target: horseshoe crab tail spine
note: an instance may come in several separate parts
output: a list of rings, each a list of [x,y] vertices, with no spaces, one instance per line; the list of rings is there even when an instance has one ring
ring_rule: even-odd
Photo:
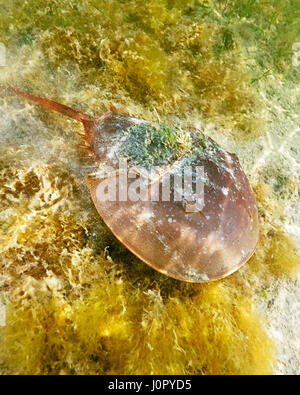
[[[10,91],[15,94],[37,103],[43,107],[52,110],[54,110],[60,113],[76,120],[84,123],[89,122],[93,122],[94,118],[91,116],[87,114],[82,113],[71,108],[67,106],[48,99],[40,97],[10,88]]]

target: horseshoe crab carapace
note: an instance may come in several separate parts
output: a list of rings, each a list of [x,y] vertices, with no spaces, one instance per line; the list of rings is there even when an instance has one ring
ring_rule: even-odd
[[[19,91],[13,90],[14,93],[36,102],[46,108],[57,111],[83,123],[85,133],[81,135],[91,158],[97,165],[99,172],[85,176],[90,193],[99,214],[118,240],[122,243],[141,260],[154,269],[170,277],[189,282],[203,282],[224,278],[238,269],[253,255],[258,239],[258,217],[254,194],[235,154],[228,153],[200,131],[191,130],[185,131],[158,123],[154,124],[131,116],[121,112],[112,106],[109,112],[97,119],[56,102]],[[126,159],[128,167],[126,182],[127,194],[124,198],[124,171],[118,167],[120,158]],[[189,195],[184,192],[185,182],[178,184],[178,180],[185,172],[188,168],[190,173],[189,184]],[[195,168],[202,169],[201,175],[202,189],[195,191]],[[113,185],[114,199],[107,199],[106,193],[109,185]],[[163,189],[167,187],[169,191],[169,199],[165,199]],[[183,191],[180,198],[174,199],[178,191]],[[127,198],[130,191],[134,198]]]

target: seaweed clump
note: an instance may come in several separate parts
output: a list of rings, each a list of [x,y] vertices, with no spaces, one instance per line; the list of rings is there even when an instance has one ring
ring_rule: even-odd
[[[251,299],[252,289],[246,286],[240,273],[222,282],[201,286],[180,283],[153,271],[126,251],[101,224],[100,219],[91,203],[82,208],[85,192],[77,189],[75,179],[66,176],[61,169],[40,163],[32,166],[29,172],[19,163],[10,168],[10,177],[14,181],[9,190],[4,180],[9,170],[5,164],[2,169],[1,202],[11,199],[9,192],[13,192],[13,208],[2,204],[0,232],[1,266],[6,314],[5,326],[0,327],[0,368],[2,373],[31,374],[213,374],[271,373],[274,349],[259,315],[253,310]],[[59,187],[57,181],[65,179]]]

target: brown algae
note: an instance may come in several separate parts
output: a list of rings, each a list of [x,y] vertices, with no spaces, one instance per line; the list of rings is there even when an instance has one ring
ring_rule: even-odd
[[[224,4],[219,1],[172,1],[150,0],[145,8],[143,1],[69,1],[17,0],[5,4],[0,16],[0,39],[8,48],[8,67],[1,69],[1,85],[18,85],[20,89],[37,92],[42,96],[49,89],[47,96],[94,114],[101,113],[109,107],[109,102],[147,119],[157,120],[157,116],[171,124],[177,121],[173,114],[180,114],[184,127],[201,125],[209,130],[217,141],[236,149],[255,190],[260,216],[261,241],[249,264],[231,277],[219,283],[206,285],[181,284],[155,273],[138,261],[115,240],[100,221],[92,203],[86,199],[82,165],[89,167],[90,163],[82,159],[72,130],[79,127],[74,123],[2,94],[0,101],[0,158],[0,268],[1,304],[6,306],[6,325],[0,328],[0,373],[44,374],[115,373],[197,374],[299,372],[297,351],[291,345],[283,351],[288,355],[286,366],[278,370],[276,361],[281,342],[272,335],[268,318],[277,294],[272,288],[274,283],[293,282],[300,263],[292,239],[297,236],[292,217],[299,212],[299,172],[294,162],[299,160],[291,131],[295,131],[296,100],[293,93],[300,73],[291,63],[291,48],[297,37],[294,20],[297,4],[292,2],[230,0]],[[281,331],[284,312],[278,311],[274,319]],[[289,193],[283,194],[282,174],[288,177]],[[280,181],[273,170],[274,163],[280,167]],[[290,284],[286,291],[293,295],[296,291]]]

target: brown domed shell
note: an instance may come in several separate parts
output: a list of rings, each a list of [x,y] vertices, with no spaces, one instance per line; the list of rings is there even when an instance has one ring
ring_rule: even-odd
[[[91,159],[95,161],[99,169],[97,173],[86,177],[93,201],[99,213],[109,228],[120,241],[141,260],[154,269],[166,275],[183,281],[200,282],[220,279],[234,272],[252,256],[258,240],[258,215],[253,192],[236,156],[223,150],[213,141],[200,132],[182,133],[181,129],[174,129],[160,125],[154,125],[119,112],[112,106],[110,112],[97,119],[50,100],[37,97],[23,92],[12,90],[14,93],[36,102],[46,108],[54,110],[82,122],[86,132],[82,136]],[[136,188],[136,182],[146,186],[143,190],[139,187],[139,199],[103,199],[103,185],[114,185],[115,196],[120,197],[124,191],[124,171],[118,167],[119,159],[124,156],[129,160],[129,171],[134,172],[136,178],[126,176],[126,191]],[[203,168],[201,193],[197,189],[187,197],[184,192],[181,199],[172,199],[181,187],[176,183],[187,167],[192,174],[195,168]],[[169,188],[171,199],[165,199],[163,189],[166,184]],[[149,164],[158,166],[153,174],[148,168]],[[152,200],[153,187],[156,193]],[[192,176],[191,185],[196,180]]]
[[[122,185],[122,175],[114,173],[103,176],[98,174],[86,176],[91,195],[98,212],[115,236],[131,251],[144,262],[154,269],[166,275],[183,281],[200,282],[219,279],[231,274],[250,258],[253,253],[258,240],[258,219],[254,196],[246,176],[242,170],[236,155],[225,152],[210,139],[206,152],[200,151],[200,156],[188,152],[180,161],[186,163],[185,158],[193,157],[188,161],[189,166],[203,166],[207,181],[204,187],[204,207],[196,212],[187,211],[186,202],[164,201],[161,190],[165,179],[175,172],[181,172],[181,167],[177,164],[169,167],[158,180],[154,179],[149,185],[160,184],[157,202],[145,197],[137,201],[127,200],[104,201],[97,195],[97,190],[105,180],[116,184],[116,197]],[[116,141],[120,141],[125,130],[139,122],[134,118],[111,111],[98,121],[99,135],[88,141],[99,163],[106,163],[115,166],[119,155],[112,155]],[[137,176],[143,182],[146,177],[142,171]],[[128,179],[128,188],[137,181]],[[150,194],[149,189],[144,194]]]

